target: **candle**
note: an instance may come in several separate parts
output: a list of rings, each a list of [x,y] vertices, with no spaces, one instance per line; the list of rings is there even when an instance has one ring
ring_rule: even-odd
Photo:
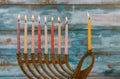
[[[17,30],[17,53],[20,53],[20,15],[18,15],[18,19]]]
[[[25,15],[24,19],[25,23],[24,28],[24,53],[27,53],[27,45],[28,41],[27,34],[27,16]]]
[[[31,53],[34,53],[34,15],[32,15],[32,49]]]
[[[88,51],[91,51],[92,50],[91,41],[91,27],[90,16],[88,12],[87,11],[88,21]]]
[[[51,20],[52,22],[51,31],[51,53],[54,54],[54,18],[52,16]]]
[[[60,21],[60,17],[58,17],[58,54],[61,54],[61,30]]]
[[[40,20],[40,16],[38,16],[38,53],[41,53],[41,31]]]
[[[68,54],[68,18],[66,16],[65,20],[66,18],[66,22],[65,33],[65,54]]]
[[[48,54],[48,43],[47,38],[48,40],[47,35],[47,26],[46,25],[47,19],[45,15],[44,21],[45,25],[44,28],[45,40],[45,54]]]

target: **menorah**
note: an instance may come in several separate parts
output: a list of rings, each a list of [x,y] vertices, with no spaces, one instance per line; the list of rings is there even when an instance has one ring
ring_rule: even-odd
[[[60,17],[58,17],[58,54],[55,54],[54,51],[54,20],[53,16],[51,19],[52,23],[51,28],[51,50],[50,59],[49,56],[48,52],[47,35],[47,31],[46,20],[46,16],[44,19],[45,24],[44,28],[45,40],[44,38],[45,44],[45,51],[44,55],[42,54],[41,47],[41,29],[40,22],[40,18],[38,15],[38,52],[39,53],[35,54],[34,49],[34,17],[32,14],[32,39],[31,43],[32,45],[31,56],[28,56],[27,46],[27,42],[28,38],[27,37],[27,16],[25,16],[24,35],[24,53],[22,57],[22,53],[20,51],[20,15],[18,15],[18,19],[17,34],[17,57],[18,63],[20,67],[23,72],[27,77],[29,79],[86,79],[93,67],[94,63],[94,54],[92,53],[91,42],[91,30],[90,17],[88,13],[88,50],[86,54],[81,58],[76,68],[74,70],[69,63],[68,58],[69,58],[68,51],[68,19],[66,16],[65,35],[65,46],[64,59],[62,58],[61,49],[61,30],[60,21]],[[82,70],[82,65],[84,61],[88,56],[91,56],[92,60],[91,63],[86,69]],[[42,68],[42,72],[41,70]],[[43,57],[45,58],[42,58]],[[44,66],[45,65],[47,66]],[[48,69],[50,70],[47,70]]]

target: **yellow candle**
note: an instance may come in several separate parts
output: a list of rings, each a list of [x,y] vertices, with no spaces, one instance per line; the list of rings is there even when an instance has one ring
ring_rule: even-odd
[[[28,39],[27,36],[27,16],[25,14],[24,21],[25,19],[24,31],[24,53],[28,53],[27,48]]]
[[[32,15],[32,49],[31,53],[34,53],[34,15]]]
[[[66,18],[66,22],[65,31],[65,54],[68,54],[68,18],[66,16],[65,20]]]
[[[92,50],[91,39],[91,26],[90,17],[89,13],[87,13],[88,19],[88,51],[91,51]]]
[[[46,24],[47,18],[45,16],[44,20],[45,24],[44,28],[45,40],[45,54],[48,54],[48,42],[47,39],[48,41],[47,34],[47,28]]]
[[[61,54],[61,30],[60,21],[60,17],[58,17],[58,54]]]

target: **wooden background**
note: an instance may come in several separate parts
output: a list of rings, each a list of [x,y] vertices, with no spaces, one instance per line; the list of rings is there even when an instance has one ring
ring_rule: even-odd
[[[48,3],[49,4],[51,3],[54,4],[52,3],[57,4],[119,4],[120,2],[120,0],[26,0],[28,1],[24,0],[0,0],[1,3],[4,4],[44,4]]]
[[[62,48],[64,52],[64,32],[65,16],[68,16],[69,20],[69,52],[70,58],[69,56],[69,61],[72,67],[75,68],[80,58],[83,56],[87,49],[87,18],[86,14],[87,10],[89,12],[91,16],[92,28],[92,45],[93,51],[95,55],[95,64],[93,69],[91,73],[88,78],[89,79],[120,79],[120,6],[119,4],[120,0],[91,0],[93,1],[85,0],[33,0],[4,0],[0,0],[1,5],[0,6],[0,79],[11,79],[15,78],[18,79],[25,78],[17,63],[15,53],[16,55],[16,46],[17,42],[16,35],[17,15],[21,13],[21,51],[23,51],[23,41],[24,15],[27,15],[29,19],[28,24],[29,32],[28,36],[29,38],[28,43],[29,41],[28,47],[29,53],[31,50],[31,15],[34,14],[36,18],[37,17],[37,15],[41,15],[42,35],[42,39],[44,39],[44,33],[43,35],[44,28],[44,24],[43,19],[46,15],[48,19],[47,23],[48,29],[49,31],[50,30],[50,26],[51,24],[50,19],[53,15],[55,18],[55,41],[56,39],[55,46],[55,50],[57,53],[57,17],[60,16],[62,21],[61,23],[62,27]],[[37,52],[37,32],[35,35],[35,42],[36,54]],[[84,62],[83,68],[87,66],[90,62],[88,57],[85,63]],[[42,50],[44,53],[44,40],[42,40]],[[36,23],[35,30],[37,30],[37,18],[34,23]],[[48,30],[48,38],[50,39],[50,33]],[[49,41],[49,51],[50,49],[50,40]],[[47,4],[45,5],[36,5],[38,4]],[[50,5],[50,4],[54,4],[55,5]]]

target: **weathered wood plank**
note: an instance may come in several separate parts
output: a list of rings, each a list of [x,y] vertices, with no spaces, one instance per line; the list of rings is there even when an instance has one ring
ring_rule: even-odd
[[[62,27],[62,55],[64,52],[64,24],[65,16],[68,16],[69,18],[69,61],[71,65],[75,68],[79,60],[87,50],[87,19],[86,12],[89,11],[91,15],[92,27],[92,45],[93,51],[95,55],[95,64],[91,74],[90,75],[90,79],[97,79],[101,78],[110,79],[117,79],[119,78],[115,77],[120,75],[120,25],[120,16],[119,11],[120,6],[118,5],[110,6],[112,5],[102,6],[102,5],[97,7],[96,5],[92,6],[88,6],[74,5],[75,6],[67,5],[49,5],[45,6],[37,5],[0,5],[0,33],[0,78],[4,79],[3,78],[2,76],[6,76],[6,78],[12,76],[24,76],[17,63],[16,56],[15,57],[16,51],[16,46],[17,42],[16,35],[17,15],[20,14],[22,15],[21,26],[21,51],[23,51],[23,29],[24,25],[23,16],[27,14],[29,18],[28,26],[29,32],[28,36],[29,48],[28,50],[30,53],[31,49],[31,24],[30,19],[32,14],[35,14],[35,17],[40,14],[42,19],[41,23],[42,27],[42,52],[44,52],[44,35],[43,30],[44,24],[43,20],[44,16],[48,16],[48,20],[47,25],[49,30],[48,33],[48,38],[50,39],[50,25],[51,25],[50,18],[52,16],[54,16],[56,20],[54,21],[56,22],[55,27],[55,50],[57,54],[57,17],[60,16],[62,21],[61,23]],[[37,54],[37,21],[35,21],[36,25],[35,27],[36,31],[35,38],[35,42],[36,48],[35,46],[35,51]],[[90,62],[90,58],[88,58],[85,62],[83,66],[83,68],[87,66]],[[50,40],[47,42],[49,43],[49,51],[50,49]],[[107,76],[113,76],[111,77],[105,77]]]
[[[5,4],[116,4],[120,3],[120,1],[118,0],[89,0],[91,1],[87,0],[73,0],[75,1],[71,0],[26,0],[28,1],[24,0],[0,0],[0,3]]]

